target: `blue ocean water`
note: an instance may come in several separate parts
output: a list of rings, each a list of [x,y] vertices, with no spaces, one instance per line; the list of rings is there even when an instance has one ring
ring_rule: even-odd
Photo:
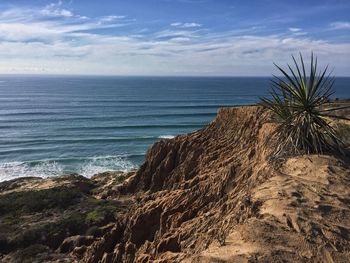
[[[145,153],[151,144],[158,140],[193,131],[202,127],[214,119],[218,107],[253,104],[262,96],[266,95],[270,85],[269,78],[199,78],[185,77],[181,78],[161,77],[82,77],[15,76],[0,76],[0,181],[23,176],[54,176],[69,172],[75,172],[87,176],[109,170],[129,170],[135,168],[143,162]],[[343,98],[350,98],[350,78],[337,78],[335,83],[336,97]]]

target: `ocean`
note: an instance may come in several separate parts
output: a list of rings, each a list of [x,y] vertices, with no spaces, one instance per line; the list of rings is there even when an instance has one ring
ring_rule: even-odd
[[[261,96],[265,96],[270,86],[270,78],[250,77],[119,77],[37,76],[0,76],[0,181],[26,176],[35,176],[48,177],[74,172],[89,177],[97,173],[114,170],[126,171],[137,168],[143,162],[146,151],[155,141],[194,131],[201,128],[214,119],[219,107],[255,104]],[[350,98],[350,78],[337,78],[335,84],[336,98]]]

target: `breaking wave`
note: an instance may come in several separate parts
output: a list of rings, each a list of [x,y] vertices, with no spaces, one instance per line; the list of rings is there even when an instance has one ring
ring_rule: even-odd
[[[98,173],[109,171],[122,171],[126,172],[135,169],[139,166],[127,158],[130,156],[98,156],[96,157],[50,160],[44,160],[25,162],[6,162],[0,163],[0,181],[4,181],[22,177],[40,177],[44,178],[61,175],[69,173],[77,173],[86,177],[90,177]],[[77,163],[73,166],[71,166],[67,163],[73,163]],[[140,153],[139,157],[141,157]]]
[[[162,135],[157,138],[162,139],[171,139],[175,137],[176,136],[170,135]]]

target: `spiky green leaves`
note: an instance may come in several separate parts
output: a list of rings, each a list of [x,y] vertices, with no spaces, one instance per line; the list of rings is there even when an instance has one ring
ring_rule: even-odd
[[[339,149],[341,142],[336,133],[335,129],[330,126],[325,116],[322,112],[322,106],[329,101],[330,97],[333,93],[332,87],[335,79],[328,74],[328,66],[320,72],[317,68],[317,61],[312,54],[311,59],[309,76],[307,74],[303,58],[300,53],[300,64],[293,58],[295,69],[288,65],[289,73],[277,65],[275,65],[282,74],[283,77],[274,76],[270,93],[271,98],[261,98],[261,104],[273,112],[274,120],[279,124],[274,134],[278,137],[276,152],[278,154],[285,151],[292,151],[298,153],[322,153],[325,151]]]

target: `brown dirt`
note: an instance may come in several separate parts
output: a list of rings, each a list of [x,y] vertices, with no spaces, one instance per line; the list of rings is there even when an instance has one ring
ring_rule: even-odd
[[[260,203],[259,216],[251,218],[243,223],[236,226],[231,230],[225,246],[219,246],[215,243],[199,255],[186,262],[348,262],[350,244],[349,239],[350,221],[349,198],[350,188],[349,167],[342,162],[332,157],[326,156],[304,156],[290,159],[283,166],[281,172],[276,174],[261,185],[252,189],[252,201]]]

